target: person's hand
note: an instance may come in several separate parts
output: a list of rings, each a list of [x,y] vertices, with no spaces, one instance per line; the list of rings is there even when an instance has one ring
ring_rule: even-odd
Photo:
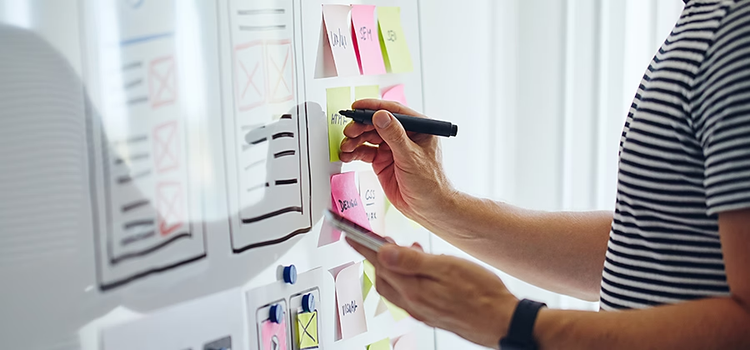
[[[377,253],[347,238],[347,242],[374,265],[376,270],[375,286],[379,294],[391,302],[407,311],[412,317],[430,326],[447,330],[477,344],[497,349],[500,339],[506,334],[509,323],[518,301],[506,288],[498,276],[478,265],[463,259],[442,255],[432,255],[424,253],[418,244],[408,248],[390,244],[383,245]]]
[[[439,207],[454,191],[444,173],[441,162],[442,158],[438,138],[432,135],[406,132],[400,122],[394,118],[390,112],[420,117],[424,116],[396,102],[370,99],[356,101],[351,108],[378,110],[373,117],[373,126],[352,122],[343,130],[346,137],[341,144],[340,159],[345,162],[360,160],[372,164],[373,170],[377,175],[386,195],[393,205],[406,216],[417,221],[428,218],[432,214],[439,214],[444,208]]]

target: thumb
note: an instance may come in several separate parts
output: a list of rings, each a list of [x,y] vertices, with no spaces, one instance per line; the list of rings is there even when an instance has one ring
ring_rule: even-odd
[[[420,275],[427,274],[435,267],[430,265],[430,255],[415,249],[405,247],[401,247],[394,244],[385,244],[379,249],[378,256],[378,260],[383,267],[398,273],[409,275]]]
[[[399,121],[389,112],[384,110],[379,110],[373,116],[373,124],[381,138],[386,142],[391,149],[397,153],[400,153],[407,150],[410,145],[411,141],[408,137],[405,130]]]

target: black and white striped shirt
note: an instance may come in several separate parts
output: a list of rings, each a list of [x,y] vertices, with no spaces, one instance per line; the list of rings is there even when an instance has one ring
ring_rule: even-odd
[[[630,109],[621,139],[617,202],[606,257],[601,286],[601,309],[608,310],[647,307],[729,294],[717,224],[718,213],[750,207],[750,0],[686,0],[686,5],[678,22],[647,70]]]

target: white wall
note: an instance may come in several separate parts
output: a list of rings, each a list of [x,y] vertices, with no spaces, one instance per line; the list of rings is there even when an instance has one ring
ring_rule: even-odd
[[[460,125],[461,134],[458,138],[443,141],[444,163],[449,176],[458,188],[472,194],[504,201],[529,208],[548,210],[579,210],[610,209],[614,208],[618,142],[627,111],[637,86],[652,56],[671,29],[683,6],[682,0],[464,0],[459,2],[444,0],[422,0],[420,4],[422,35],[425,113],[436,118],[450,119]],[[564,308],[597,309],[598,304],[584,302],[545,291],[498,272],[510,289],[519,297],[529,297],[547,302],[551,307]],[[437,332],[437,349],[472,349],[476,347],[447,332]],[[433,238],[433,251],[469,257],[442,240]]]

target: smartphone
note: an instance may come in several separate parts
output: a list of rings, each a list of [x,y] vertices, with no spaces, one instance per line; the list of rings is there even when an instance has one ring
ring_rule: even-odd
[[[330,210],[326,210],[324,213],[324,217],[336,228],[345,233],[347,237],[360,244],[376,252],[378,251],[381,246],[387,242],[383,237],[345,218]]]

